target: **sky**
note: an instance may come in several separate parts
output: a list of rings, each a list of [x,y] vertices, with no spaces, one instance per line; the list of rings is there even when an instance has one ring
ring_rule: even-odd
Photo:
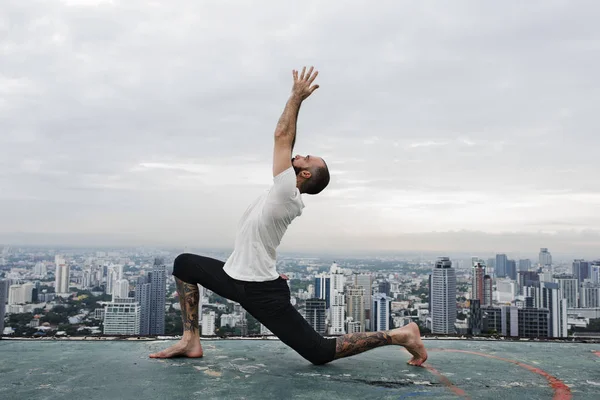
[[[36,1],[5,0],[0,12],[0,243],[104,245],[160,244],[185,247],[232,247],[238,220],[250,202],[270,187],[274,129],[292,87],[292,70],[313,65],[319,72],[319,89],[301,105],[295,153],[323,156],[333,177],[328,188],[317,196],[304,195],[305,209],[289,228],[279,250],[302,251],[449,251],[537,253],[541,247],[588,257],[600,257],[600,179],[597,107],[600,102],[600,3],[593,1],[476,1],[444,2],[356,1],[294,2],[86,0]]]

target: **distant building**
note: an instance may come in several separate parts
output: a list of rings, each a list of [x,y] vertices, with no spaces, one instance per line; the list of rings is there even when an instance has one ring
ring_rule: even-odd
[[[517,273],[516,264],[515,260],[507,260],[506,263],[506,276],[510,278],[512,280],[516,280],[517,278]]]
[[[0,278],[0,335],[2,335],[4,328],[4,321],[6,309],[6,303],[8,295],[9,285],[9,281]]]
[[[55,270],[55,291],[57,295],[61,294],[65,295],[69,293],[70,271],[70,267],[62,256],[56,255],[55,258],[56,269]]]
[[[496,256],[495,265],[495,269],[496,277],[506,277],[506,270],[507,258],[506,254],[497,254]]]
[[[477,335],[481,334],[483,326],[482,327],[482,322],[481,303],[479,299],[472,299],[470,302],[470,309],[469,330],[471,335]]]
[[[484,278],[484,292],[483,303],[481,303],[485,306],[492,306],[493,302],[493,283],[492,279],[490,275],[485,275]]]
[[[118,298],[113,300],[113,302],[107,304],[104,316],[104,335],[139,335],[139,330],[140,324],[139,320],[140,316],[140,305],[132,298]]]
[[[166,288],[166,267],[162,258],[156,258],[152,270],[145,276],[138,279],[135,290],[135,299],[140,302],[141,311],[140,326],[140,334],[145,335],[163,335],[165,328],[164,324],[165,320]]]
[[[329,309],[330,307],[330,280],[329,276],[326,276],[322,274],[322,275],[315,278],[314,286],[315,288],[315,298],[322,299],[326,301],[326,308]]]
[[[583,283],[586,278],[587,280],[590,276],[590,263],[582,259],[574,259],[572,266],[572,273],[574,278],[578,280],[579,284]]]
[[[547,282],[541,282],[533,289],[534,297],[535,307],[539,309],[548,309],[550,313],[549,316],[549,337],[567,337],[568,333],[567,320],[567,302],[563,297],[563,295],[557,283]]]
[[[347,311],[347,317],[351,318],[354,324],[358,324],[358,329],[356,332],[365,332],[365,289],[361,287],[352,286],[348,288],[346,293],[347,299],[346,303]],[[352,329],[356,329],[355,325]]]
[[[531,268],[531,260],[529,259],[520,259],[518,262],[518,272],[521,271],[529,271]]]
[[[547,248],[541,248],[539,254],[539,263],[540,267],[545,268],[543,267],[550,268],[551,270],[552,264],[552,258],[551,254],[548,250]]]
[[[201,334],[204,336],[213,336],[215,333],[215,324],[216,316],[214,311],[210,311],[205,313],[204,313],[202,317],[202,330]]]
[[[331,297],[331,303],[330,312],[331,318],[330,320],[331,324],[329,332],[331,334],[346,334],[344,325],[345,319],[345,298],[344,294],[334,291]]]
[[[431,279],[431,303],[432,333],[449,334],[455,333],[455,323],[457,314],[456,303],[456,276],[450,260],[446,257],[440,257],[434,267]]]
[[[116,281],[115,280],[114,285],[113,291],[112,293],[113,299],[118,298],[128,298],[129,296],[129,281],[126,279],[120,279]]]
[[[388,296],[383,293],[375,293],[372,297],[373,302],[371,310],[372,310],[372,331],[390,330],[391,309],[391,300]]]
[[[579,300],[579,284],[577,279],[569,275],[564,275],[560,276],[555,276],[554,282],[558,283],[560,289],[562,293],[563,298],[567,300],[567,308],[578,308]]]
[[[479,261],[472,267],[472,284],[471,289],[472,287],[471,299],[478,300],[481,304],[484,300],[484,283],[485,269],[485,265],[482,265]]]
[[[499,307],[486,307],[482,308],[483,324],[483,329],[484,333],[495,333],[503,336],[524,337],[549,337],[550,319],[549,310],[545,309],[527,308],[520,308],[513,306],[503,306]]]
[[[364,290],[364,306],[365,310],[364,331],[367,331],[371,329],[370,323],[371,319],[372,288],[373,279],[371,275],[367,274],[353,274],[354,284],[355,287],[362,287]]]
[[[600,284],[596,283],[588,282],[583,282],[580,287],[580,308],[593,308],[600,307]]]
[[[323,299],[316,298],[314,299],[308,299],[306,302],[306,316],[305,318],[312,327],[319,333],[323,335],[326,334],[326,301]]]
[[[360,322],[352,321],[349,319],[346,324],[347,328],[346,330],[348,334],[355,333],[363,332],[362,328],[361,327]]]

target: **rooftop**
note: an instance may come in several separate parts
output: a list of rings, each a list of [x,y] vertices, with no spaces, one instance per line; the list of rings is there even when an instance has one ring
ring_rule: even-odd
[[[38,341],[0,340],[0,396],[3,400],[20,399],[196,399],[352,399],[404,399],[413,397],[439,399],[469,398],[474,399],[600,399],[600,344],[515,342],[452,340],[426,340],[429,353],[428,368],[409,367],[405,363],[409,357],[401,348],[380,348],[322,366],[311,365],[278,340],[203,340],[205,357],[201,359],[152,360],[147,355],[170,344],[174,341],[72,341],[52,340]]]

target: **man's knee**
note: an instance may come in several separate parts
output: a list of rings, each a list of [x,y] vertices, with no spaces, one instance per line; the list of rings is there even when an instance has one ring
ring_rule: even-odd
[[[184,281],[186,281],[188,277],[190,269],[190,266],[192,255],[188,253],[182,253],[175,258],[173,266],[173,271],[172,275]]]

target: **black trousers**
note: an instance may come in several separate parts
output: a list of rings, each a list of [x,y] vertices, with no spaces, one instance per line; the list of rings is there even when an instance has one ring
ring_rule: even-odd
[[[223,271],[225,262],[193,254],[183,253],[176,258],[174,264],[173,275],[186,283],[201,285],[219,295],[238,303],[249,313],[267,328],[284,343],[289,346],[307,360],[316,365],[322,365],[333,360],[336,352],[336,339],[328,339],[316,332],[291,304],[289,287],[284,279],[280,278],[272,281],[256,282],[241,281],[232,278]]]

